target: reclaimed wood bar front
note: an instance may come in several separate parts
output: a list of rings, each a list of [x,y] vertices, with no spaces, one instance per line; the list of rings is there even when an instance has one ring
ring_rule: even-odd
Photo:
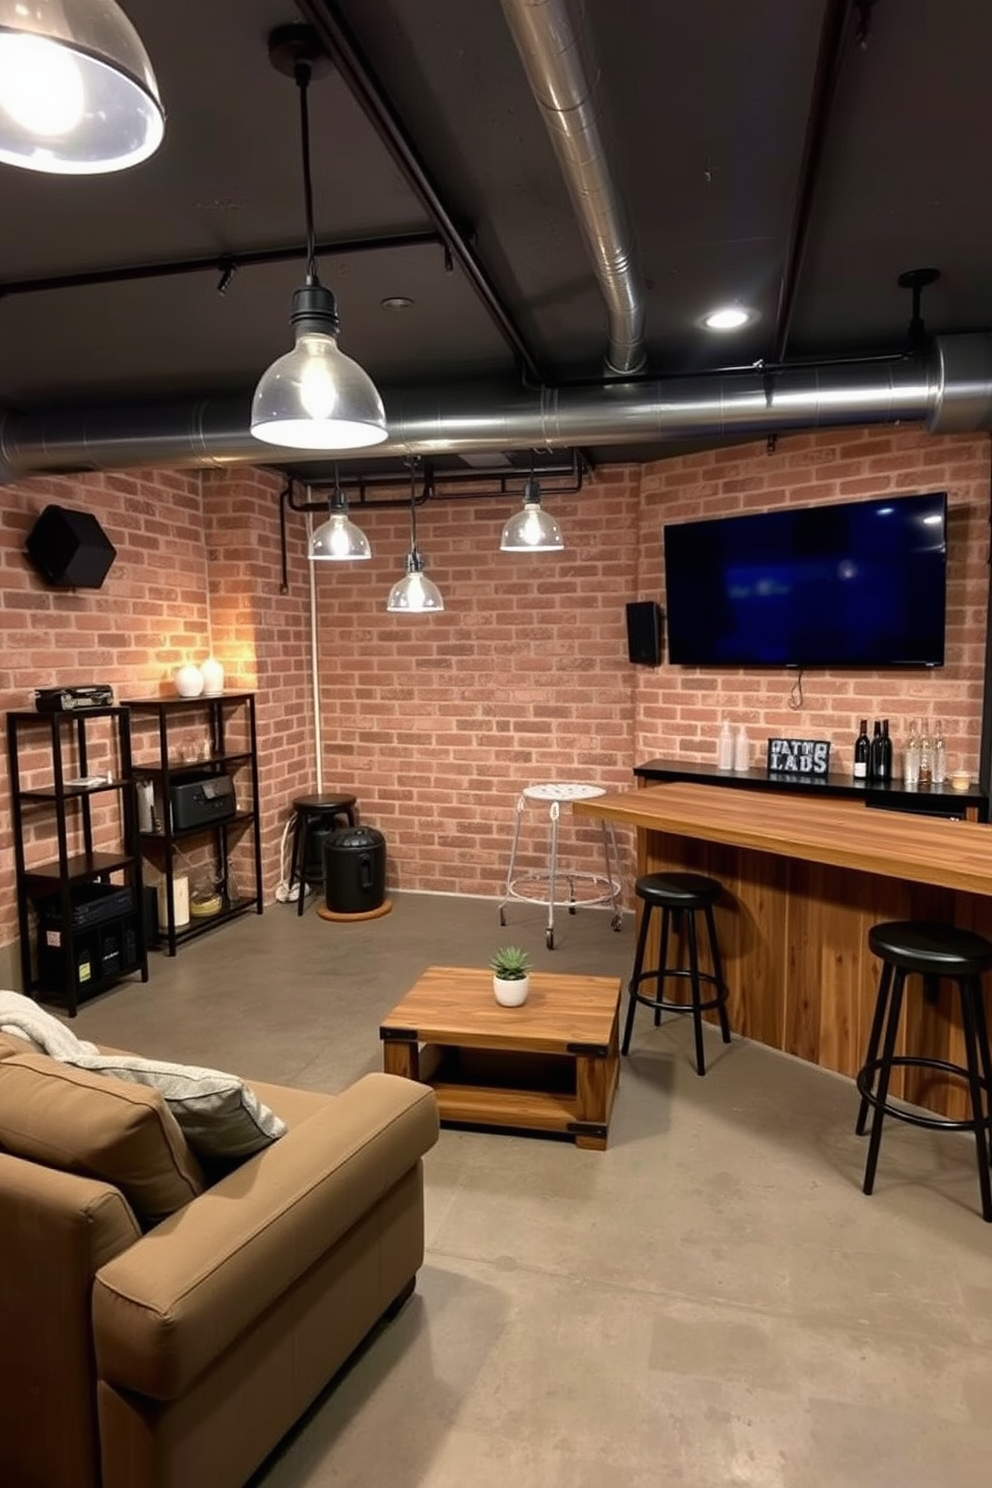
[[[992,935],[992,829],[986,824],[867,809],[861,802],[714,789],[708,785],[671,783],[637,788],[573,804],[573,812],[637,828],[638,874],[674,870],[701,872],[720,880],[725,891],[715,913],[729,991],[728,1012],[734,1032],[853,1077],[864,1056],[880,967],[866,946],[869,927],[885,920],[938,920]],[[936,1005],[925,1000],[914,978],[901,1029],[902,1048],[961,1064],[963,1053],[958,1015],[944,987]],[[927,1071],[905,1071],[904,1097],[956,1118],[966,1113],[958,1085]]]

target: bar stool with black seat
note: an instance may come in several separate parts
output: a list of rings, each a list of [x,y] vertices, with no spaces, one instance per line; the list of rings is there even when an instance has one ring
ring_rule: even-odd
[[[731,1035],[725,1005],[727,996],[712,906],[722,892],[720,882],[701,874],[672,872],[646,875],[636,879],[635,894],[644,902],[633,970],[628,986],[628,1005],[621,1052],[628,1053],[635,1012],[639,1004],[654,1010],[656,1026],[661,1020],[662,1011],[693,1014],[696,1068],[700,1076],[706,1074],[702,1032],[704,1011],[717,1010],[723,1042],[730,1043]],[[661,912],[660,941],[658,967],[644,967],[652,911],[657,907]],[[670,932],[679,932],[683,925],[689,964],[668,966],[667,960]],[[696,913],[701,912],[706,924],[712,972],[700,972],[696,924]],[[665,982],[671,979],[689,981],[690,1001],[678,1001],[665,996]],[[655,983],[653,996],[639,990],[644,983]],[[705,1000],[702,995],[703,984],[713,988],[713,996]]]
[[[294,814],[289,889],[298,884],[297,909],[298,916],[303,915],[306,882],[323,880],[323,857],[319,851],[311,861],[310,854],[313,841],[319,837],[320,841],[338,826],[345,825],[352,827],[356,825],[356,796],[343,794],[318,794],[296,798],[292,803]],[[312,861],[319,863],[320,867],[308,872],[308,865]]]
[[[866,1196],[873,1192],[884,1118],[888,1114],[909,1124],[932,1129],[970,1131],[975,1135],[983,1220],[992,1222],[989,1131],[992,1126],[992,1065],[981,978],[992,966],[992,942],[977,933],[944,924],[917,922],[893,922],[875,925],[869,932],[869,948],[883,962],[866,1057],[855,1081],[861,1098],[855,1131],[863,1136],[869,1107],[874,1108],[863,1186]],[[940,978],[955,982],[960,1002],[966,1066],[931,1057],[894,1054],[906,980],[912,974],[923,978],[924,997],[936,1000]],[[960,1078],[967,1082],[971,1116],[957,1121],[895,1104],[888,1095],[892,1069],[905,1067],[934,1070]]]

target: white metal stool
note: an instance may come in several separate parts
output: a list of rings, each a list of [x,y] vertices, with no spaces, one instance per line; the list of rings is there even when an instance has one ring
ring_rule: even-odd
[[[506,926],[505,907],[511,899],[548,906],[546,941],[548,949],[554,949],[554,912],[556,907],[565,907],[573,915],[578,908],[610,904],[613,910],[611,926],[617,932],[623,925],[618,900],[622,887],[613,823],[601,820],[604,861],[603,874],[558,867],[558,832],[561,804],[593,798],[606,793],[602,787],[580,783],[545,783],[525,787],[517,800],[512,844],[503,899],[499,906],[499,924]],[[549,803],[550,861],[547,871],[530,871],[514,876],[523,815],[528,801]],[[557,897],[558,889],[567,885],[567,897]]]

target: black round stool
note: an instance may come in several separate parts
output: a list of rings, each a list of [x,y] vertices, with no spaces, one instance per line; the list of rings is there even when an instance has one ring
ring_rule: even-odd
[[[716,880],[693,873],[658,873],[637,878],[634,891],[644,903],[632,974],[628,986],[628,1006],[621,1053],[627,1054],[637,1004],[654,1009],[656,1026],[660,1022],[662,1011],[692,1013],[694,1023],[696,1066],[699,1075],[706,1074],[702,1034],[702,1012],[717,1009],[723,1041],[729,1044],[731,1036],[725,1005],[727,997],[712,907],[722,888]],[[671,927],[678,933],[684,915],[689,967],[667,965],[668,941]],[[645,969],[644,961],[652,912],[656,907],[662,911],[658,967]],[[696,919],[696,911],[701,911],[705,919],[713,972],[699,971]],[[667,979],[688,979],[691,1002],[676,1001],[663,996]],[[644,982],[656,982],[655,996],[638,990]],[[703,983],[714,988],[714,995],[706,1001],[702,997]]]
[[[312,835],[326,836],[338,826],[346,823],[350,828],[356,825],[355,796],[342,794],[319,794],[297,798],[293,801],[294,819],[289,887],[298,884],[297,913],[303,915],[306,883],[309,877],[306,868]],[[315,881],[323,882],[323,858],[321,853],[319,871],[315,871],[312,876]]]
[[[942,1130],[973,1131],[975,1135],[983,1220],[992,1223],[992,1193],[988,1131],[992,1125],[992,1065],[981,978],[992,966],[992,943],[976,933],[943,924],[908,922],[878,924],[869,931],[869,947],[883,964],[865,1061],[855,1080],[862,1097],[855,1130],[863,1135],[869,1106],[874,1109],[862,1192],[872,1194],[884,1119],[887,1114],[913,1125]],[[939,980],[946,977],[957,985],[961,1008],[966,1068],[937,1058],[894,1054],[906,977],[913,974],[923,977],[924,996],[935,1002]],[[971,1117],[958,1121],[896,1106],[887,1097],[893,1067],[933,1069],[965,1079],[969,1088]]]

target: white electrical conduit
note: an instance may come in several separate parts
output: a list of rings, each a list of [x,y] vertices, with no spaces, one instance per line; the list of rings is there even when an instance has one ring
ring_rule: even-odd
[[[309,583],[310,611],[311,686],[314,723],[315,771],[317,795],[321,794],[323,788],[322,765],[322,745],[317,635],[317,618],[315,564],[307,557],[307,563]],[[308,554],[313,530],[313,513],[306,511],[306,533]],[[312,498],[310,485],[306,489],[308,503]]]

